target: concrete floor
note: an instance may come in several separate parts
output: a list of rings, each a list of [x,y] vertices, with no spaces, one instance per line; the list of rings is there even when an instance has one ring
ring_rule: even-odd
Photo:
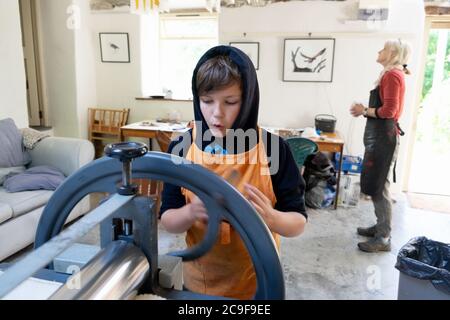
[[[450,214],[446,214],[419,210],[409,208],[405,194],[397,195],[393,216],[392,251],[388,253],[365,253],[358,250],[357,243],[366,239],[356,234],[356,227],[361,226],[371,226],[375,221],[372,203],[366,200],[361,201],[358,208],[331,210],[315,210],[309,209],[309,221],[304,234],[295,238],[283,238],[281,246],[281,259],[285,274],[287,299],[360,299],[364,300],[381,299],[397,299],[398,281],[399,273],[395,268],[397,254],[401,247],[412,238],[418,236],[425,236],[433,240],[450,243]],[[177,249],[184,245],[184,237],[180,235],[174,235],[168,234],[160,228],[159,247],[160,252],[165,252]]]
[[[356,234],[356,227],[361,226],[369,226],[376,222],[371,202],[366,200],[361,200],[358,208],[331,210],[308,210],[309,220],[304,234],[295,238],[283,238],[281,246],[281,259],[285,274],[287,299],[345,299],[360,299],[364,300],[381,299],[397,299],[397,292],[399,272],[394,268],[399,249],[412,238],[418,236],[425,236],[433,240],[450,243],[450,214],[445,214],[409,208],[405,194],[401,194],[397,196],[393,217],[392,251],[388,253],[365,253],[357,250],[357,243],[366,239]],[[159,242],[159,252],[164,253],[184,247],[184,235],[177,235],[169,234],[160,227]],[[98,244],[99,233],[96,229],[79,242],[90,244]]]
[[[281,257],[286,276],[287,299],[397,299],[398,279],[399,273],[395,268],[397,254],[401,247],[412,238],[418,236],[425,236],[433,240],[450,243],[450,215],[413,209],[409,208],[405,195],[397,195],[397,201],[394,206],[392,240],[392,251],[388,253],[365,253],[357,249],[357,243],[366,239],[356,234],[356,227],[361,226],[369,226],[376,222],[371,202],[366,200],[361,201],[358,208],[331,210],[310,210],[307,228],[304,234],[297,238],[283,239]]]

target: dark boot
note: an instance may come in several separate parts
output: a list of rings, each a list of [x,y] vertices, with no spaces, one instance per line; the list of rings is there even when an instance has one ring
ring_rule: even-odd
[[[361,227],[357,228],[357,233],[362,236],[369,237],[374,237],[376,233],[376,226],[371,226],[373,227],[363,228]]]
[[[391,243],[389,238],[389,240],[385,240],[385,238],[375,237],[373,238],[372,238],[366,242],[362,242],[358,243],[358,246],[361,251],[368,252],[390,251],[391,251]]]

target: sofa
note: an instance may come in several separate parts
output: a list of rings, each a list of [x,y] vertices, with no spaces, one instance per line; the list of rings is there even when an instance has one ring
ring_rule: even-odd
[[[46,204],[52,195],[54,191],[46,190],[39,190],[16,192],[7,192],[4,186],[0,185],[0,261],[4,260],[15,253],[33,243],[35,236],[39,220]],[[94,159],[94,148],[91,142],[87,140],[69,138],[53,137],[45,137],[34,145],[32,150],[25,150],[28,158],[26,168],[46,165],[58,169],[67,177],[80,168]],[[89,198],[85,198],[75,207],[66,222],[69,222],[83,214],[89,210]],[[0,168],[4,170],[8,168]]]

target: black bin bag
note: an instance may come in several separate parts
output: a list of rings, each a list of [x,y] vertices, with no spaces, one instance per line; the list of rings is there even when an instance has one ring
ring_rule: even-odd
[[[447,244],[431,240],[424,237],[417,237],[412,239],[400,249],[397,258],[397,262],[395,266],[399,271],[411,277],[422,280],[430,280],[436,289],[445,294],[450,295],[450,244]]]

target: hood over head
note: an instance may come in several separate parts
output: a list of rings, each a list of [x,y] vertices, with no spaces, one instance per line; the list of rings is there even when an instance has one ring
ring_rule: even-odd
[[[240,50],[234,47],[221,45],[209,49],[200,59],[193,73],[192,82],[192,86],[193,98],[195,121],[202,123],[202,133],[198,132],[196,142],[198,146],[203,149],[214,141],[223,146],[227,144],[223,143],[227,137],[223,138],[213,138],[208,141],[202,141],[205,131],[209,129],[208,125],[201,112],[199,95],[197,89],[197,74],[200,67],[208,60],[217,56],[228,56],[236,65],[241,75],[242,99],[241,109],[231,129],[241,129],[245,131],[252,129],[257,130],[258,115],[259,109],[259,89],[256,72],[252,62],[246,54]]]

